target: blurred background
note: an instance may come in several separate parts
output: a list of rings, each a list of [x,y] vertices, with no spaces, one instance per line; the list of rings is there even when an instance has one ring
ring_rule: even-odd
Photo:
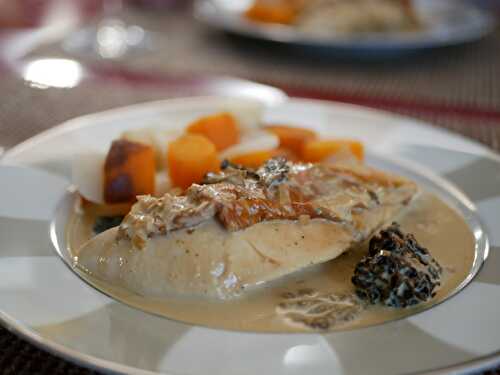
[[[195,2],[188,0],[0,0],[0,152],[42,131],[73,117],[115,107],[164,98],[206,94],[235,95],[261,93],[254,82],[275,87],[292,96],[343,102],[373,107],[417,118],[475,139],[495,149],[500,150],[500,31],[496,25],[500,14],[500,1],[496,0],[338,0],[332,2],[349,3],[342,8],[329,7],[328,0],[200,0]],[[50,373],[89,372],[42,352],[0,328],[0,366],[11,373]]]

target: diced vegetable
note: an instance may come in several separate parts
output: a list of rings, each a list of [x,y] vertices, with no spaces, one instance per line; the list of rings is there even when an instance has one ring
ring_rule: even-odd
[[[151,127],[135,129],[123,132],[121,137],[130,141],[143,143],[152,146],[155,152],[156,166],[157,170],[164,169],[164,162],[166,155],[168,143],[179,137],[182,133],[182,131],[178,129],[158,129]]]
[[[166,194],[167,193],[171,193],[171,192],[173,188],[172,183],[169,176],[167,172],[163,169],[163,170],[159,172],[158,171],[156,175],[155,192],[155,196],[160,197]],[[165,168],[165,164],[166,154],[163,161],[163,168]]]
[[[293,23],[297,16],[299,10],[292,1],[282,0],[276,0],[272,1],[266,0],[255,0],[252,6],[245,12],[245,16],[253,21],[269,23],[288,24]]]
[[[285,157],[288,161],[299,161],[299,157],[289,149],[279,148],[278,149],[266,150],[255,151],[235,156],[228,159],[233,163],[242,165],[248,168],[258,168],[268,160],[274,157],[281,156]]]
[[[329,157],[333,156],[340,153],[350,153],[360,161],[364,160],[364,148],[362,143],[358,141],[345,139],[338,139],[334,140],[315,140],[307,142],[302,149],[302,159],[307,162],[319,162],[324,160]]]
[[[78,189],[81,196],[90,201],[97,203],[104,203],[103,184],[104,184],[103,179],[104,178],[103,171],[106,155],[105,153],[95,152],[76,154],[72,163],[72,183],[79,188]]]
[[[106,158],[104,166],[104,199],[106,203],[117,203],[134,201],[137,195],[154,194],[155,190],[155,157],[153,148],[147,144],[120,139],[113,142]]]
[[[263,113],[265,109],[265,105],[261,102],[253,100],[238,98],[227,98],[227,102],[224,111],[231,113],[236,120],[241,131],[246,131],[258,129],[260,126]],[[279,100],[277,97],[275,100]]]
[[[189,115],[189,117],[183,116],[182,130],[184,130],[189,123],[193,122],[198,118],[205,115],[220,113],[229,113],[235,118],[241,133],[248,131],[259,129],[262,121],[263,114],[268,105],[282,102],[286,97],[279,92],[273,92],[271,96],[266,96],[265,100],[246,97],[219,97],[203,100],[206,105],[202,106],[195,105],[196,109],[194,113],[199,110],[204,112],[198,115]],[[171,128],[172,119],[169,117],[168,123]]]
[[[215,145],[207,138],[201,135],[195,134],[187,134],[169,144],[167,155],[167,168],[173,185],[184,189],[188,187],[193,183],[200,183],[207,172],[217,172],[220,168],[220,164]]]
[[[261,166],[265,162],[273,157],[278,155],[278,150],[268,150],[256,151],[236,156],[229,159],[232,163],[242,165],[248,168],[257,168]]]
[[[314,131],[307,129],[295,127],[279,125],[274,125],[272,126],[267,126],[265,129],[269,131],[278,136],[280,143],[280,147],[290,149],[295,153],[299,155],[302,153],[302,149],[304,144],[309,141],[316,139],[318,137]]]
[[[279,140],[277,136],[269,132],[260,130],[244,132],[239,143],[232,146],[221,152],[221,159],[231,159],[232,157],[264,150],[270,150],[275,149],[279,147]]]
[[[201,118],[191,124],[187,128],[187,132],[191,134],[199,134],[208,138],[216,147],[218,151],[223,150],[233,145],[238,143],[240,136],[237,121],[229,112],[223,112],[217,114]]]

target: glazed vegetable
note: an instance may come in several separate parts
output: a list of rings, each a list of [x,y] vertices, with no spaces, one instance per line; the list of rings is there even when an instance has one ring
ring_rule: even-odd
[[[266,162],[268,160],[275,157],[280,156],[285,157],[289,161],[300,161],[297,155],[288,149],[278,148],[278,149],[255,151],[235,156],[229,159],[230,163],[241,165],[245,167],[250,168],[256,169]]]
[[[239,128],[242,133],[248,131],[257,130],[260,126],[262,116],[266,106],[261,101],[253,99],[233,98],[223,98],[223,100],[220,98],[216,99],[218,104],[213,106],[213,113],[224,112],[228,112],[235,118]],[[183,129],[184,129],[186,124],[185,123]]]
[[[156,129],[152,127],[146,127],[148,128],[143,128],[126,131],[122,133],[121,138],[126,139],[130,141],[142,143],[153,147],[155,153],[156,165],[157,170],[160,170],[164,168],[164,162],[168,143],[179,137],[182,133],[182,131],[178,129]]]
[[[309,141],[315,140],[317,136],[315,132],[311,130],[302,128],[288,126],[276,125],[266,127],[266,131],[267,130],[278,136],[280,143],[280,147],[289,149],[295,153],[299,155],[302,153],[302,149],[305,143]]]
[[[278,155],[278,150],[263,150],[261,151],[256,151],[240,155],[234,157],[229,159],[232,163],[244,166],[244,167],[256,169],[263,164],[268,160]]]
[[[215,145],[207,138],[201,135],[195,134],[186,134],[169,144],[167,155],[167,168],[173,185],[183,188],[187,188],[193,183],[197,183],[202,181],[206,173],[211,172],[217,172],[220,165]]]
[[[347,152],[350,153],[360,161],[364,160],[364,148],[361,142],[353,140],[341,139],[335,140],[314,140],[305,143],[302,152],[302,159],[307,162],[320,162],[334,155]]]
[[[239,142],[240,135],[237,120],[229,113],[224,112],[201,118],[189,125],[186,130],[191,134],[199,134],[208,138],[215,146],[218,151],[223,150]]]
[[[153,148],[149,145],[122,139],[113,142],[106,158],[104,166],[104,199],[106,203],[113,203],[130,202],[135,201],[137,195],[153,194],[155,190],[155,156]]]
[[[267,23],[290,24],[294,22],[298,14],[299,10],[292,1],[282,0],[276,0],[272,1],[266,0],[256,0],[254,3],[245,13],[246,18],[254,21]]]

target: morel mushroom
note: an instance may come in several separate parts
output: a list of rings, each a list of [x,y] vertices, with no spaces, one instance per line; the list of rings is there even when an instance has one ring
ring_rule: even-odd
[[[440,284],[442,269],[438,262],[434,259],[426,248],[420,246],[413,235],[403,233],[397,223],[394,223],[386,229],[381,231],[370,240],[368,255],[361,260],[356,267],[351,281],[355,286],[358,297],[372,304],[381,304],[392,307],[402,308],[418,304],[427,301],[435,295],[435,290]]]

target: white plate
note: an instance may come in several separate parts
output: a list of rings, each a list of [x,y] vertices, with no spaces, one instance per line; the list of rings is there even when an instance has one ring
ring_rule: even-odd
[[[0,167],[0,271],[3,280],[0,289],[0,318],[7,327],[38,345],[87,366],[127,373],[208,374],[392,374],[428,371],[447,372],[451,366],[457,372],[490,366],[498,360],[500,345],[500,219],[497,215],[500,205],[500,158],[488,149],[467,139],[408,119],[354,106],[307,100],[291,100],[268,110],[266,116],[268,120],[297,123],[340,136],[358,137],[369,146],[369,162],[384,162],[386,168],[412,171],[445,187],[468,214],[478,240],[486,251],[486,239],[481,231],[481,224],[485,227],[491,241],[490,255],[478,276],[458,294],[434,308],[402,320],[357,330],[320,334],[271,334],[224,331],[178,323],[130,308],[103,295],[80,280],[57,256],[52,243],[61,244],[58,230],[49,231],[50,224],[62,218],[55,215],[57,207],[67,194],[70,158],[80,151],[103,148],[125,128],[138,127],[170,117],[201,114],[221,105],[222,98],[193,98],[143,104],[75,119],[35,137],[7,152]]]
[[[459,1],[451,0],[415,0],[416,11],[426,26],[420,31],[409,33],[402,32],[378,33],[371,33],[362,35],[350,34],[346,35],[340,34],[320,35],[303,32],[291,26],[258,24],[247,20],[242,17],[242,13],[252,1],[204,0],[197,0],[195,8],[195,14],[199,20],[215,28],[250,37],[277,42],[303,46],[328,48],[331,52],[347,54],[354,57],[380,57],[426,49],[461,44],[477,40],[491,32],[495,26],[495,18],[489,14]]]

